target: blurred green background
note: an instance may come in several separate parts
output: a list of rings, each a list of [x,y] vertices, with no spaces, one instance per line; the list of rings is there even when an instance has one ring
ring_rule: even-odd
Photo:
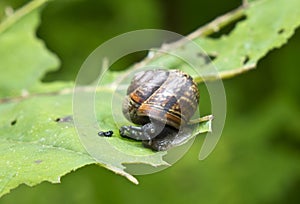
[[[63,177],[60,184],[52,184],[45,182],[32,188],[24,185],[14,190],[9,194],[0,199],[0,203],[157,203],[292,203],[300,203],[300,90],[299,86],[300,66],[299,56],[300,50],[300,34],[299,29],[285,46],[269,53],[264,59],[259,62],[257,69],[224,81],[226,90],[228,107],[226,124],[223,134],[216,148],[210,156],[203,161],[197,159],[204,138],[199,137],[189,152],[178,162],[173,166],[159,173],[137,177],[141,183],[135,186],[124,178],[96,165],[84,167]],[[184,1],[135,0],[131,1],[113,0],[74,0],[70,1],[53,1],[46,6],[42,14],[42,22],[37,35],[44,40],[48,48],[57,54],[61,60],[61,70],[46,75],[43,81],[62,80],[73,80],[84,59],[101,43],[119,34],[137,29],[154,28],[170,30],[185,35],[218,16],[239,6],[242,1],[234,0],[220,1],[215,0],[207,1],[192,0]],[[8,5],[17,8],[28,1],[14,0],[0,0],[0,16],[4,16],[4,8]],[[142,55],[137,54],[129,57],[119,65],[125,67],[130,64],[141,59]]]

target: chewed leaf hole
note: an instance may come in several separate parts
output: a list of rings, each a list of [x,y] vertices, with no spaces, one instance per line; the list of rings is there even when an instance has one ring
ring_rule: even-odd
[[[208,64],[212,62],[214,59],[215,61],[216,55],[210,54],[212,55],[208,55],[204,53],[199,52],[198,54],[197,52],[197,57],[204,59],[204,64]]]
[[[243,16],[238,19],[237,19],[231,23],[226,26],[222,28],[218,31],[213,33],[214,34],[209,35],[209,37],[214,38],[219,38],[224,35],[229,35],[235,28],[238,23],[243,21],[247,19],[247,17],[245,16]]]
[[[16,125],[17,121],[16,119],[12,121],[11,121],[10,125],[11,123],[11,127],[12,126]]]
[[[285,32],[285,29],[280,29],[278,32],[278,34],[281,34]]]
[[[247,64],[247,61],[248,63],[250,59],[248,55],[246,55],[243,61],[243,65]]]
[[[210,55],[209,53],[208,57],[210,58],[210,61],[214,61],[217,57],[216,55]]]

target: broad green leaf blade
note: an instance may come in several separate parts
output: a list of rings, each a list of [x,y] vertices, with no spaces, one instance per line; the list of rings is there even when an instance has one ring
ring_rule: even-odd
[[[211,53],[216,57],[213,61],[215,66],[219,71],[222,78],[232,76],[248,70],[254,68],[259,60],[267,54],[271,49],[278,48],[285,44],[289,38],[293,35],[295,30],[300,24],[300,1],[296,0],[264,0],[262,1],[257,1],[250,4],[248,9],[245,10],[245,15],[246,19],[239,23],[233,31],[229,35],[223,36],[219,39],[201,38],[194,39],[206,52]]]
[[[10,16],[0,24],[0,70],[2,74],[0,76],[0,97],[7,97],[25,95],[33,88],[38,85],[40,85],[40,80],[46,72],[58,68],[59,62],[56,56],[48,51],[47,51],[43,42],[37,38],[35,31],[39,23],[40,6],[47,1],[44,0],[37,0],[30,3],[16,12],[15,14]]]
[[[174,68],[185,70],[190,70],[186,67],[192,66],[188,63],[192,62],[193,67],[201,73],[201,76],[197,75],[192,75],[197,82],[214,79],[231,77],[254,68],[260,59],[264,57],[270,50],[280,47],[286,43],[288,39],[292,36],[295,30],[300,24],[300,1],[296,0],[262,0],[260,1],[254,1],[248,4],[247,7],[241,7],[218,18],[205,26],[200,28],[193,33],[187,36],[187,38],[194,41],[199,47],[197,53],[193,50],[190,42],[183,40],[174,43],[163,45],[161,48],[153,50],[149,56],[140,63],[141,66],[149,65]],[[208,37],[209,35],[220,30],[223,27],[243,17],[247,18],[238,22],[235,28],[232,32],[217,39]],[[171,56],[170,53],[176,55],[183,56],[183,60],[175,56]],[[139,63],[135,67],[139,67]]]
[[[131,175],[124,171],[125,167],[123,164],[134,163],[144,163],[152,166],[169,165],[162,159],[166,152],[160,152],[156,153],[143,147],[141,143],[119,137],[118,134],[111,138],[102,138],[97,135],[97,128],[91,137],[94,137],[95,148],[103,150],[101,155],[96,160],[86,152],[80,141],[73,123],[72,114],[72,91],[67,94],[40,96],[34,96],[17,102],[1,104],[0,109],[0,115],[5,115],[5,117],[1,117],[0,122],[1,141],[0,150],[2,156],[0,162],[0,195],[8,193],[10,189],[14,188],[23,183],[32,186],[44,181],[49,181],[55,183],[60,182],[60,177],[71,171],[88,164],[97,163],[113,171],[126,177],[133,182],[137,183],[137,180]],[[98,117],[99,123],[117,133],[116,127],[112,126],[113,120],[111,114],[110,104],[103,104],[101,100],[97,99],[97,107],[100,107]],[[204,123],[196,130],[195,134],[209,131],[209,123]],[[107,142],[117,150],[114,151],[105,151],[107,146]],[[103,92],[100,97],[104,96],[107,98],[111,97],[111,93]]]
[[[55,183],[60,182],[60,177],[67,173],[80,167],[96,161],[88,155],[80,143],[73,126],[72,121],[62,122],[56,122],[57,116],[66,116],[66,114],[71,114],[70,95],[66,96],[55,96],[35,97],[16,103],[8,104],[0,110],[0,114],[5,117],[0,117],[1,131],[0,144],[1,159],[0,162],[0,195],[7,193],[10,189],[14,188],[23,183],[32,186],[44,181],[49,181]]]
[[[56,113],[61,111],[64,103],[68,102],[68,106],[65,107],[64,112],[70,114],[70,95],[67,100],[63,97],[56,96],[52,101],[42,97],[37,97],[32,100],[32,90],[43,93],[39,96],[48,95],[44,93],[51,92],[48,96],[55,95],[56,91],[70,86],[70,83],[55,83],[47,85],[41,83],[40,80],[47,71],[57,68],[58,64],[57,58],[45,48],[44,44],[36,37],[35,30],[39,22],[40,6],[47,2],[43,0],[37,0],[30,3],[13,14],[3,21],[0,25],[0,69],[2,74],[0,76],[0,96],[5,98],[0,100],[1,142],[0,149],[2,157],[0,164],[1,168],[0,177],[0,195],[7,193],[13,188],[23,183],[31,186],[46,180],[53,182],[59,182],[60,177],[68,172],[90,163],[95,162],[84,150],[76,136],[74,127],[69,124],[65,124],[57,125],[53,118]],[[53,107],[59,106],[52,111],[49,107]]]

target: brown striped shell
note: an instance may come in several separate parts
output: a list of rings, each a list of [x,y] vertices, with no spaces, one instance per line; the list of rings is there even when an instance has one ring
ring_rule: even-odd
[[[123,105],[123,112],[126,118],[133,122],[133,123],[143,125],[150,122],[149,118],[163,122],[177,129],[182,125],[186,124],[194,114],[198,107],[199,99],[199,92],[196,84],[193,80],[191,76],[179,70],[147,70],[135,74],[127,91],[127,95]]]

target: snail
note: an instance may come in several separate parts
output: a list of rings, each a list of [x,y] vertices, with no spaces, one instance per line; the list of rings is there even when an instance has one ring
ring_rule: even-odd
[[[164,151],[174,146],[177,146],[185,142],[192,132],[190,119],[198,108],[199,100],[199,92],[196,84],[191,76],[179,70],[166,70],[158,69],[156,70],[148,70],[139,72],[135,74],[127,90],[127,95],[124,101],[122,110],[125,117],[130,121],[140,126],[122,126],[119,130],[121,136],[124,137],[142,141],[144,146],[157,151]]]

